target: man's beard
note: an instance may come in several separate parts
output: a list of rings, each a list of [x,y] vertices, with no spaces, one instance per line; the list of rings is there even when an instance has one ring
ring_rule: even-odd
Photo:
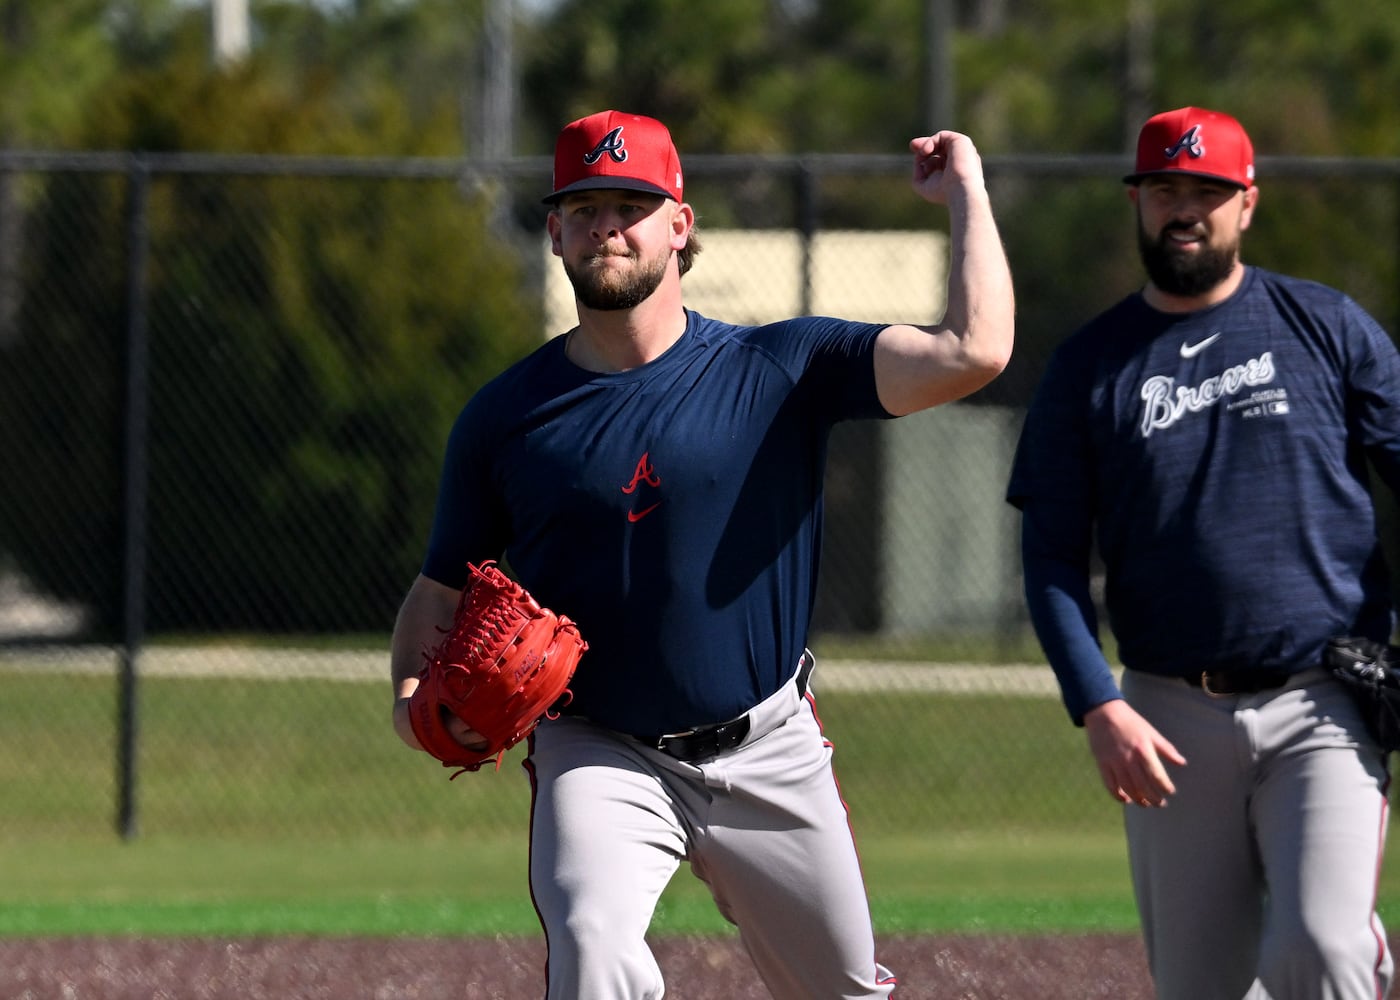
[[[1214,289],[1229,277],[1236,263],[1239,247],[1238,240],[1231,245],[1220,247],[1202,245],[1197,251],[1183,252],[1167,238],[1175,230],[1188,230],[1193,227],[1181,225],[1167,225],[1155,240],[1148,235],[1139,218],[1138,235],[1139,252],[1149,278],[1158,289],[1168,294],[1189,298],[1200,296]]]
[[[624,271],[611,268],[577,268],[565,260],[563,265],[579,303],[590,309],[600,311],[613,311],[633,308],[647,299],[659,286],[665,276],[672,252],[668,249],[647,262],[639,262],[637,267]]]

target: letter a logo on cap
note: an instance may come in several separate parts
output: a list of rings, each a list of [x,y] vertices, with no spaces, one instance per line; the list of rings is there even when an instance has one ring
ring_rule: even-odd
[[[1164,150],[1165,159],[1172,160],[1185,153],[1198,160],[1205,155],[1205,149],[1200,140],[1200,133],[1201,129],[1199,125],[1194,125],[1171,145]]]
[[[628,154],[622,136],[624,126],[617,126],[605,135],[592,150],[583,157],[585,164],[594,166],[604,154],[609,155],[615,162],[622,163],[627,160]]]

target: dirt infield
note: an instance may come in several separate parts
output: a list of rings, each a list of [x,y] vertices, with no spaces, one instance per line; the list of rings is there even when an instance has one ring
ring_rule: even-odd
[[[463,940],[278,938],[219,940],[80,938],[0,941],[0,996],[10,1000],[528,1000],[542,996],[543,943],[538,939]],[[883,938],[879,958],[901,978],[895,1000],[1151,1000],[1142,948],[1136,937],[1104,935],[1065,937],[946,936]],[[663,938],[652,943],[667,980],[667,1000],[766,1000],[768,996],[734,938]]]

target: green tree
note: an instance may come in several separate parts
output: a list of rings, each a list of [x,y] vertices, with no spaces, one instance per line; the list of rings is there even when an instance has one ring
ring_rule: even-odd
[[[150,459],[148,604],[152,629],[362,630],[385,628],[420,557],[447,427],[475,385],[538,342],[541,321],[536,301],[517,295],[529,283],[515,244],[493,234],[494,206],[457,178],[341,179],[223,175],[192,171],[154,177],[149,202]],[[26,492],[28,507],[1,527],[0,543],[45,590],[92,605],[114,626],[121,482],[117,465],[126,263],[122,239],[127,177],[59,176],[51,183],[36,224],[23,333],[0,369],[0,447],[14,476],[31,483],[61,465],[83,489],[58,498]],[[454,145],[458,127],[452,95],[413,107],[389,85],[344,88],[313,68],[293,73],[260,55],[233,71],[212,71],[201,32],[178,20],[167,35],[125,43],[148,60],[91,103],[84,139],[95,147],[155,152],[234,151],[425,155]],[[74,405],[53,405],[56,385]]]
[[[68,0],[62,4],[39,0],[0,0],[0,147],[65,147],[73,141],[88,99],[110,80],[116,66],[110,38],[103,30],[103,13],[109,5],[101,0]]]

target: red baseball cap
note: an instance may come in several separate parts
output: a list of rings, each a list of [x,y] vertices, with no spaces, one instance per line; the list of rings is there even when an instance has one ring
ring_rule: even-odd
[[[1178,173],[1215,179],[1248,189],[1255,182],[1253,145],[1241,124],[1234,118],[1224,113],[1193,107],[1186,107],[1154,115],[1144,124],[1138,138],[1135,172],[1124,177],[1125,183],[1136,184],[1149,175]]]
[[[552,204],[567,193],[584,190],[619,189],[648,192],[681,201],[683,193],[683,180],[679,157],[666,125],[652,118],[610,110],[593,114],[566,125],[557,139],[553,166],[553,192],[542,201]]]

